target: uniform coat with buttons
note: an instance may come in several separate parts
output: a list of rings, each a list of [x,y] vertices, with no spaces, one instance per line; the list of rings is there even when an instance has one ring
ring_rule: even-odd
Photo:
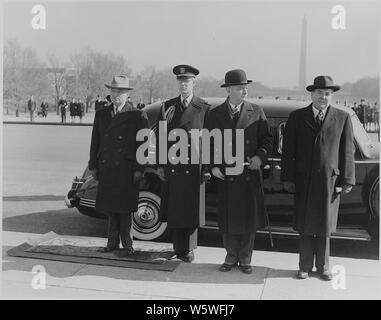
[[[246,166],[242,174],[225,176],[225,180],[217,179],[219,226],[221,232],[235,235],[255,232],[265,225],[264,206],[264,201],[262,187],[258,170],[249,170]],[[246,163],[247,157],[260,156],[263,165],[267,160],[267,156],[271,153],[273,140],[267,121],[265,114],[261,108],[246,101],[243,102],[238,120],[236,124],[230,115],[228,99],[221,105],[216,107],[209,112],[206,122],[206,129],[211,130],[217,128],[221,130],[226,129],[231,129],[233,133],[233,139],[232,143],[233,151],[236,150],[235,133],[236,129],[244,129],[244,160]],[[211,147],[212,158],[210,168],[219,167],[222,173],[225,174],[225,168],[228,166],[223,158],[221,164],[215,163],[213,152],[216,148],[212,142]],[[225,145],[224,138],[221,146]]]
[[[162,183],[160,214],[161,221],[167,222],[169,228],[194,228],[199,226],[199,204],[201,177],[201,168],[200,164],[172,164],[168,161],[167,165],[161,165],[164,169],[166,181]],[[210,106],[205,101],[194,95],[184,112],[182,110],[181,96],[179,96],[163,103],[158,121],[166,121],[168,133],[174,129],[182,129],[186,131],[188,136],[188,157],[191,158],[191,148],[190,129],[203,129],[205,118]],[[168,149],[176,143],[174,142],[168,142]]]
[[[355,185],[353,134],[351,120],[349,114],[329,105],[322,127],[318,127],[314,118],[312,104],[307,107],[292,112],[286,124],[283,142],[282,155],[282,169],[281,180],[295,182],[295,202],[294,229],[302,234],[325,237],[336,231],[340,195],[335,192],[335,187],[344,184]]]
[[[134,171],[144,171],[144,167],[136,162],[136,151],[140,143],[136,143],[136,135],[139,130],[144,128],[148,128],[148,120],[145,112],[134,108],[126,103],[122,110],[114,116],[113,105],[109,107],[97,111],[95,116],[92,134],[90,153],[89,170],[97,169],[99,182],[96,200],[96,210],[101,212],[124,213],[136,212],[137,208],[139,190],[139,186],[133,182],[133,175]]]

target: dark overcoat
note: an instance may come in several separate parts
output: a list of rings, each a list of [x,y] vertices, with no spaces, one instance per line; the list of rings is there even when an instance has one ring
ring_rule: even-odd
[[[210,105],[200,98],[196,96],[193,97],[186,109],[182,112],[181,99],[179,96],[163,103],[161,111],[159,115],[158,121],[166,121],[168,134],[172,129],[183,129],[187,132],[189,164],[172,164],[169,162],[165,165],[158,164],[164,168],[165,176],[166,181],[162,183],[161,195],[160,220],[168,223],[168,228],[194,228],[199,226],[199,206],[201,175],[201,164],[190,164],[192,143],[190,136],[190,129],[202,129],[204,125],[204,121]],[[168,142],[168,150],[172,145],[176,142]],[[159,151],[157,147],[157,156]]]
[[[232,234],[242,234],[254,232],[265,226],[263,187],[260,175],[258,170],[249,170],[246,166],[240,175],[225,175],[225,181],[217,178],[219,228],[221,232]],[[260,156],[263,165],[267,161],[267,157],[271,153],[273,140],[265,114],[261,108],[246,101],[242,104],[239,118],[236,125],[231,116],[227,99],[223,104],[211,110],[208,115],[206,122],[206,128],[209,130],[218,129],[222,130],[227,129],[231,129],[233,133],[233,150],[236,150],[236,142],[234,138],[236,134],[236,129],[244,129],[244,162],[247,162],[247,157]],[[228,165],[223,157],[221,165],[216,162],[213,152],[216,148],[212,139],[211,149],[212,157],[210,168],[217,166],[225,174],[225,170]],[[222,151],[224,155],[224,146],[226,142],[223,135]]]
[[[324,121],[320,128],[316,125],[311,104],[307,107],[294,111],[290,115],[285,128],[282,151],[282,170],[281,177],[282,181],[289,181],[295,183],[294,229],[301,234],[323,236],[329,236],[336,231],[340,195],[335,192],[335,187],[345,184],[354,185],[355,181],[353,133],[351,121],[349,114],[332,106],[328,107]]]
[[[89,170],[98,169],[98,178],[99,182],[96,200],[96,210],[100,212],[125,213],[136,212],[139,193],[139,184],[134,184],[133,177],[134,170],[144,172],[144,167],[136,162],[136,151],[140,144],[136,140],[136,135],[139,130],[144,128],[148,128],[148,120],[145,112],[133,108],[126,104],[122,111],[113,116],[113,105],[107,108],[97,111],[95,116],[92,134],[90,153]]]

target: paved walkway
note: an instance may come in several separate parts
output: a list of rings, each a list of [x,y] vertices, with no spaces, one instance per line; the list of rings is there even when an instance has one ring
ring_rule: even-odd
[[[315,276],[305,280],[298,280],[294,278],[298,261],[298,254],[255,251],[253,255],[254,273],[248,276],[236,269],[224,274],[218,271],[219,263],[224,258],[224,248],[199,247],[196,251],[196,259],[192,264],[183,263],[173,272],[169,272],[102,266],[10,257],[5,254],[7,250],[39,235],[35,234],[4,231],[3,236],[3,248],[2,299],[11,299],[140,299],[248,299],[252,300],[285,299],[381,299],[379,261],[372,260],[331,257],[331,266],[337,266],[346,272],[341,281],[324,282]],[[47,273],[45,290],[32,288],[33,275],[32,270],[36,266],[43,266]],[[345,289],[334,289],[334,284],[345,285]]]

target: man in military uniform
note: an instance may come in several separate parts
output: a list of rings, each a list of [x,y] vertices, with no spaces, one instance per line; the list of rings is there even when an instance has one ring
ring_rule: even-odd
[[[273,137],[270,132],[266,117],[261,108],[244,100],[247,95],[247,85],[253,81],[247,79],[244,70],[237,69],[226,72],[225,83],[220,87],[225,87],[228,94],[226,101],[209,112],[206,122],[206,128],[210,131],[214,129],[224,130],[228,129],[232,130],[233,141],[226,141],[223,134],[222,147],[228,144],[232,145],[232,150],[239,152],[235,138],[237,129],[242,129],[244,134],[244,146],[243,153],[245,161],[248,161],[241,174],[226,176],[226,168],[234,165],[229,163],[229,159],[223,159],[222,164],[218,164],[215,160],[214,143],[211,143],[211,162],[210,166],[212,175],[217,179],[219,228],[222,233],[223,243],[227,253],[225,259],[219,270],[223,272],[230,271],[234,266],[239,264],[240,270],[248,275],[252,272],[251,263],[252,252],[254,247],[255,232],[265,225],[265,211],[262,185],[261,166],[265,164],[272,148]],[[225,154],[224,149],[221,154]]]
[[[329,242],[331,234],[336,231],[337,224],[340,195],[348,193],[355,184],[355,176],[352,123],[349,114],[332,106],[333,93],[339,90],[340,86],[334,84],[332,78],[328,76],[319,76],[314,79],[314,83],[306,88],[311,94],[312,103],[306,107],[292,112],[287,121],[283,139],[281,180],[285,182],[285,190],[295,193],[294,220],[294,229],[300,233],[299,265],[298,278],[306,279],[312,271],[315,262],[316,270],[321,279],[328,281],[333,278],[329,270]]]
[[[168,159],[168,164],[159,164],[159,172],[163,180],[161,197],[160,220],[168,223],[168,228],[172,229],[174,250],[178,258],[186,262],[191,262],[194,258],[193,250],[197,247],[197,228],[199,225],[199,205],[201,177],[201,164],[191,164],[190,159],[191,146],[190,129],[202,129],[209,106],[205,101],[193,94],[193,90],[195,81],[195,77],[199,74],[199,70],[189,65],[178,65],[173,68],[173,73],[176,75],[179,87],[180,95],[163,103],[157,125],[163,120],[167,123],[167,133],[174,129],[184,129],[188,135],[188,164],[170,164],[172,159]],[[168,142],[168,150],[175,142]]]
[[[99,109],[95,115],[91,141],[89,168],[94,178],[99,181],[95,210],[108,214],[108,242],[103,252],[111,252],[119,248],[120,241],[124,249],[124,255],[133,254],[132,239],[132,213],[137,210],[139,191],[139,181],[143,178],[144,166],[136,162],[136,151],[140,144],[136,140],[136,135],[139,130],[148,127],[148,120],[145,112],[132,107],[127,101],[128,92],[133,89],[129,86],[129,79],[125,76],[114,76],[112,83],[105,86],[111,90],[111,98],[112,102],[107,108]]]

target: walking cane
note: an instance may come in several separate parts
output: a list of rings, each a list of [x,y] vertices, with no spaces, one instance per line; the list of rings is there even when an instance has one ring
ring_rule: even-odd
[[[258,170],[259,174],[259,180],[260,184],[261,194],[263,198],[264,204],[264,211],[266,222],[268,228],[270,241],[270,244],[272,248],[274,247],[272,235],[271,226],[269,220],[269,218],[266,205],[265,202],[264,188],[263,181],[263,177],[261,169]],[[245,162],[244,161],[244,166],[249,166],[250,164],[251,163]]]

